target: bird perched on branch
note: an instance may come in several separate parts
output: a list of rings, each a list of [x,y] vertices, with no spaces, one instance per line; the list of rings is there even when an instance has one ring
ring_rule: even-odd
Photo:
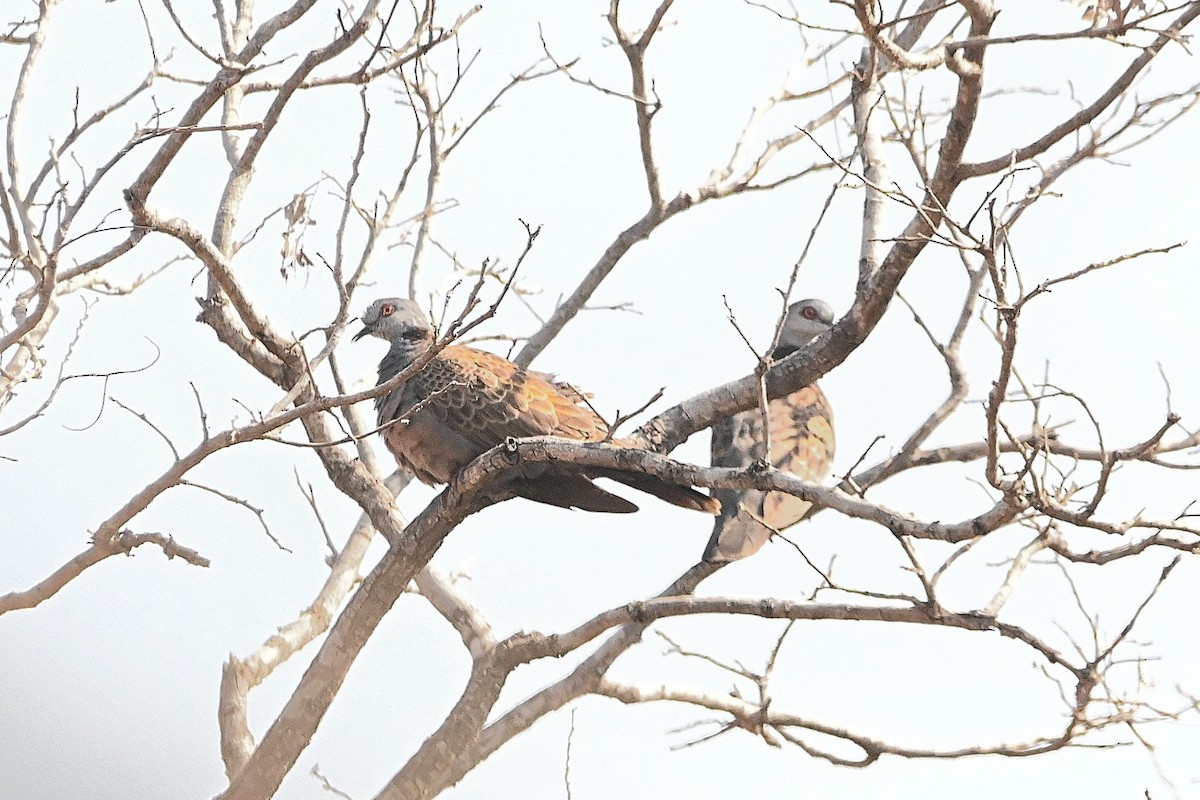
[[[586,403],[586,395],[544,373],[530,372],[499,356],[463,345],[449,345],[440,350],[423,368],[375,401],[384,441],[401,466],[429,485],[446,483],[475,458],[510,438],[550,435],[586,442],[604,441],[609,427]],[[639,510],[635,504],[594,484],[591,479],[604,476],[682,507],[716,514],[720,504],[707,495],[645,473],[559,464],[522,464],[509,486],[517,495],[540,503],[595,512],[628,513]],[[390,342],[390,349],[379,365],[379,385],[396,376],[434,346],[435,334],[427,315],[412,300],[385,298],[373,302],[361,318],[365,326],[353,339],[373,335]]]
[[[819,481],[828,475],[835,449],[832,413],[828,400],[816,383],[783,397],[770,401],[767,410],[770,429],[770,462],[774,467],[809,481]],[[717,490],[712,493],[723,505],[703,556],[705,561],[726,562],[744,558],[757,552],[773,533],[794,524],[804,517],[812,504],[793,496],[780,492]],[[712,427],[711,464],[719,467],[746,468],[764,459],[763,417],[760,408],[756,407],[715,423]],[[798,350],[814,338],[832,327],[834,319],[832,309],[821,300],[807,298],[789,306],[777,347],[771,353],[772,359],[778,360]]]

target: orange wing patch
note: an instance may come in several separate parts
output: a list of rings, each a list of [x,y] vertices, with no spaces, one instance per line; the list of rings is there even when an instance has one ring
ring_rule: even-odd
[[[776,468],[808,481],[819,481],[827,474],[831,466],[835,445],[830,408],[827,399],[817,386],[809,386],[791,395],[772,401],[768,408],[772,438],[772,462]],[[800,521],[808,511],[811,504],[787,493],[771,492],[764,499],[761,510],[763,521],[776,530],[782,530]]]
[[[552,435],[587,441],[603,438],[607,429],[603,422],[591,409],[577,405],[576,401],[542,378],[521,371],[516,365],[496,355],[463,346],[449,346],[411,381],[414,396],[428,398],[426,408],[438,418],[486,449],[508,437]]]

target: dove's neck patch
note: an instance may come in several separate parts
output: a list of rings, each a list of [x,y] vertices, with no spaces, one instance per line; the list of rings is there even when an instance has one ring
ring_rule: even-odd
[[[391,342],[391,347],[379,364],[377,385],[386,382],[401,372],[430,347],[430,341],[426,339],[412,341],[399,338]]]

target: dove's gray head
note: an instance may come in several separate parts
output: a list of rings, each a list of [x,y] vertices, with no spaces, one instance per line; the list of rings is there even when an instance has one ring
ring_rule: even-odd
[[[373,302],[362,315],[363,329],[352,338],[356,341],[370,334],[390,342],[391,347],[379,366],[379,381],[384,382],[400,372],[432,345],[435,335],[428,317],[414,301],[400,298],[383,298]]]
[[[407,343],[414,345],[433,339],[434,333],[428,317],[414,301],[400,298],[384,298],[374,301],[360,317],[365,326],[353,337],[355,341],[369,335],[377,336],[394,344]]]
[[[816,337],[832,328],[834,321],[834,314],[830,306],[820,299],[803,299],[789,306],[779,340],[778,349],[787,354],[800,348]]]

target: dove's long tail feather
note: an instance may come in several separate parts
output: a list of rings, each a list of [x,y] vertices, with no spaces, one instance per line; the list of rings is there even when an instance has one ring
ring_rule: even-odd
[[[716,515],[720,510],[721,506],[718,500],[692,488],[673,484],[655,476],[639,472],[601,469],[603,470],[589,469],[589,474],[593,477],[605,477],[656,497],[679,507]]]
[[[583,475],[557,475],[513,481],[513,488],[518,496],[537,502],[565,508],[577,508],[584,511],[603,513],[632,513],[638,510],[637,505],[594,484]]]

